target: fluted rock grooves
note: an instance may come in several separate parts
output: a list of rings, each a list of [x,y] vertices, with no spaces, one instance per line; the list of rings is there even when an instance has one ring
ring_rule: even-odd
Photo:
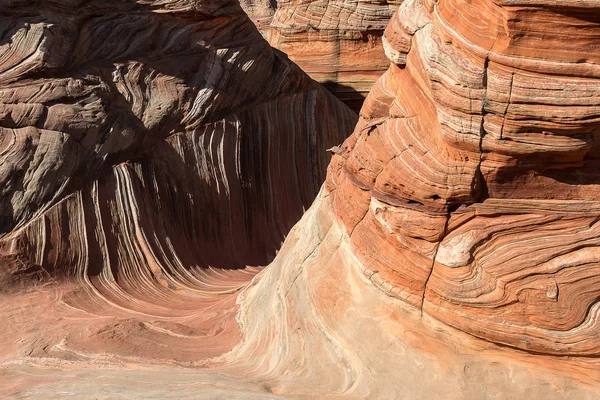
[[[288,60],[284,54],[271,48],[235,1],[12,1],[1,3],[0,43],[0,290],[8,328],[1,335],[1,361],[26,359],[89,360],[135,360],[150,364],[202,365],[209,358],[231,349],[241,339],[235,319],[237,291],[272,260],[288,232],[312,202],[324,180],[329,157],[327,149],[344,141],[356,123],[356,115]]]
[[[208,217],[200,229],[195,205],[168,212],[188,196],[193,205],[208,195],[235,197],[229,169],[214,167],[208,190],[197,190],[196,181],[206,176],[190,167],[174,170],[168,154],[197,166],[227,155],[208,145],[205,156],[196,156],[198,128],[154,140],[146,153],[124,148],[79,169],[75,176],[96,176],[78,188],[51,177],[77,163],[76,156],[48,166],[13,155],[14,170],[34,168],[51,173],[10,173],[14,182],[33,182],[47,193],[71,193],[55,205],[46,194],[18,198],[2,242],[7,265],[17,269],[26,254],[37,264],[62,259],[46,271],[72,271],[55,284],[42,279],[43,288],[4,295],[1,314],[14,323],[0,338],[4,364],[0,374],[14,378],[0,388],[14,394],[51,398],[58,388],[81,397],[118,391],[128,396],[164,397],[267,398],[276,395],[303,397],[446,399],[522,398],[533,399],[594,399],[600,397],[599,332],[600,269],[597,135],[600,131],[600,5],[591,0],[405,0],[384,31],[383,46],[391,64],[368,95],[353,134],[334,152],[321,193],[288,235],[274,260],[267,268],[217,269],[261,246],[243,237],[244,246],[216,250],[215,261],[193,239],[225,228]],[[315,108],[330,125],[329,136],[347,118],[344,109],[313,85],[330,109]],[[4,154],[24,153],[42,140],[4,141]],[[224,133],[230,124],[210,120],[201,126]],[[274,204],[292,201],[296,192],[285,192]],[[243,108],[253,122],[260,104]],[[29,121],[34,109],[11,113]],[[314,176],[296,167],[298,180]],[[109,161],[135,153],[128,163]],[[222,202],[210,210],[220,219]],[[301,123],[296,119],[284,128],[291,131]],[[273,107],[287,97],[272,95]],[[90,259],[102,260],[92,274]],[[251,231],[249,237],[268,235],[272,232]],[[216,234],[213,246],[225,246]],[[261,187],[263,197],[274,194]],[[197,264],[187,269],[184,260]]]

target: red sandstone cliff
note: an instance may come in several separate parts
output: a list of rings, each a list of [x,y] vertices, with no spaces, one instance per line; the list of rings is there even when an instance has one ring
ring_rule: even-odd
[[[86,265],[93,244],[103,245],[101,232],[117,232],[114,259],[127,261],[118,286],[106,275],[81,274],[68,288],[45,281],[40,290],[3,295],[2,314],[9,323],[8,333],[2,335],[3,365],[0,376],[12,379],[0,387],[8,393],[48,398],[59,389],[80,396],[119,393],[131,397],[189,397],[266,398],[276,395],[308,397],[446,399],[520,398],[535,399],[596,399],[600,393],[598,310],[599,226],[597,135],[600,131],[600,8],[595,1],[509,0],[406,0],[388,25],[382,42],[391,64],[367,97],[354,133],[334,154],[320,195],[288,235],[275,260],[252,279],[257,270],[183,269],[162,233],[171,223],[162,214],[164,197],[177,204],[190,192],[167,179],[145,179],[145,164],[133,158],[126,164],[113,164],[101,180],[95,180],[19,229],[18,214],[12,212],[4,248],[9,260],[20,260],[17,254],[33,254],[39,259],[75,254],[64,266]],[[142,218],[133,174],[164,189],[145,196],[159,204]],[[207,11],[210,28],[237,7]],[[190,260],[207,256],[190,240],[182,242]],[[177,227],[198,224],[173,206]],[[112,229],[88,229],[105,223],[107,214],[119,218]],[[80,238],[53,242],[52,226],[62,226],[59,237]],[[225,191],[221,173],[208,193]],[[287,105],[269,115],[284,116],[295,109]],[[314,87],[341,115],[346,113],[319,89]],[[152,150],[143,160],[163,159],[162,152]],[[235,258],[227,249],[218,251],[220,261]],[[103,200],[96,193],[116,193],[114,200]],[[318,108],[325,120],[332,121],[329,109]],[[21,193],[15,184],[6,193]],[[45,205],[44,196],[30,198]],[[169,175],[179,179],[184,170]]]
[[[318,387],[356,397],[463,398],[595,398],[600,390],[598,307],[600,290],[599,271],[598,135],[600,128],[600,7],[595,2],[406,0],[387,28],[382,42],[392,65],[376,84],[364,103],[357,128],[332,159],[325,187],[316,202],[292,232],[274,263],[266,270],[260,282],[245,295],[240,318],[247,340],[240,350],[246,359],[261,359],[264,371],[274,365],[295,370],[294,379],[274,379],[278,392],[305,393],[307,382],[318,381]],[[267,335],[270,346],[260,354],[254,344]],[[304,363],[296,369],[289,353]],[[298,330],[298,335],[279,334],[285,325],[287,332]]]

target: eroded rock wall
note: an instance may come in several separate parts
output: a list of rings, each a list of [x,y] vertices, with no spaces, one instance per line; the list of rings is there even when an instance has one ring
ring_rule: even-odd
[[[60,227],[63,221],[89,218],[88,247],[102,242],[103,229],[95,227],[119,217],[131,218],[132,209],[143,221],[135,229],[165,230],[166,237],[180,244],[205,236],[209,246],[225,246],[213,252],[199,244],[198,253],[183,264],[238,266],[266,264],[285,235],[314,197],[324,176],[328,160],[327,148],[339,143],[355,121],[351,112],[321,89],[282,54],[270,48],[234,1],[164,3],[142,2],[78,2],[78,11],[63,10],[64,3],[47,2],[34,9],[29,3],[3,5],[5,9],[2,86],[0,91],[2,123],[2,222],[3,247],[18,253],[20,244],[29,246],[28,256],[38,251],[37,264],[61,264],[59,250],[50,262],[41,244],[51,235],[53,240],[69,240],[49,231]],[[120,230],[123,235],[133,227],[122,221],[111,231]],[[100,264],[109,259],[107,253],[87,263]],[[62,208],[79,211],[62,217]]]
[[[370,396],[420,398],[594,398],[600,386],[597,359],[600,350],[598,330],[599,269],[598,136],[600,129],[600,71],[596,55],[600,53],[600,7],[594,2],[456,1],[406,0],[387,27],[382,41],[392,65],[373,87],[363,106],[355,132],[335,153],[323,192],[284,247],[259,284],[246,295],[241,318],[247,337],[270,336],[273,341],[261,359],[252,339],[243,347],[246,357],[264,360],[263,367],[277,365],[275,358],[301,352],[304,374],[315,373],[302,382],[267,375],[291,393],[302,392],[308,382],[316,379],[331,390],[362,398]],[[329,349],[316,360],[310,357],[306,342]],[[276,334],[291,322],[300,333],[290,337]],[[278,282],[286,295],[270,288]],[[530,387],[542,387],[542,392],[531,393]],[[374,287],[382,296],[370,297]],[[274,312],[262,315],[266,306]],[[294,364],[283,362],[282,370]]]
[[[54,260],[55,254],[70,255],[68,267],[87,265],[89,237],[112,244],[115,251],[94,275],[89,269],[67,285],[43,281],[37,290],[2,296],[2,314],[9,323],[0,343],[4,358],[0,388],[16,396],[49,398],[64,390],[77,396],[180,397],[239,398],[302,397],[448,399],[514,398],[541,399],[597,399],[600,394],[598,355],[598,207],[597,136],[600,132],[599,5],[592,1],[512,0],[405,0],[385,31],[382,42],[391,65],[369,93],[352,136],[341,146],[330,149],[334,153],[321,194],[288,235],[274,261],[266,268],[225,269],[211,268],[177,268],[183,258],[200,264],[209,250],[179,234],[180,225],[197,228],[200,220],[180,198],[235,193],[227,162],[207,176],[190,167],[171,175],[175,159],[207,161],[226,157],[209,143],[200,157],[198,131],[171,134],[148,149],[150,154],[118,163],[40,215],[33,215],[23,224],[11,213],[15,231],[3,239],[5,255],[28,254],[31,259]],[[227,114],[202,126],[223,133],[236,127]],[[337,103],[316,87],[327,106],[313,109],[329,122]],[[215,250],[220,263],[240,256],[237,247]],[[278,97],[272,104],[285,104],[268,115],[289,115],[295,108]],[[197,175],[212,182],[211,191],[196,189]],[[66,219],[58,239],[47,229]],[[128,267],[113,273],[112,260],[125,260]],[[220,21],[224,8],[214,8],[209,21]],[[244,108],[253,120],[262,103]],[[302,87],[294,77],[292,93]],[[110,228],[97,232],[97,221]],[[165,219],[166,207],[177,208]]]
[[[442,2],[410,1],[403,5],[386,30],[387,51],[394,63],[368,97],[355,133],[333,161],[327,187],[337,192],[338,214],[351,234],[355,250],[377,285],[389,293],[458,328],[496,343],[545,354],[590,356],[598,352],[595,307],[600,287],[595,283],[597,247],[598,134],[600,130],[600,77],[596,57],[600,44],[598,10],[574,6],[531,5],[525,2]]]
[[[390,18],[402,1],[398,0],[383,1],[361,0],[282,0],[268,4],[255,1],[243,1],[242,5],[252,18],[270,44],[283,51],[297,64],[314,79],[318,81],[356,112],[360,110],[365,97],[375,82],[388,68],[389,61],[384,54],[381,39],[384,30]]]
[[[68,353],[137,357],[165,362],[194,362],[231,348],[240,338],[235,322],[235,293],[274,257],[287,233],[313,201],[323,181],[330,156],[326,149],[341,143],[356,123],[356,115],[265,41],[236,1],[106,1],[3,2],[0,8],[0,283],[9,328],[1,336],[1,359],[25,355],[70,357]],[[144,348],[150,342],[162,343],[156,349]],[[182,355],[176,338],[184,338]]]

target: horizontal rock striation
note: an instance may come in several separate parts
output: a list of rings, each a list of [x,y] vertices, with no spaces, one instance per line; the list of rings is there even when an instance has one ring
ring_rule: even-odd
[[[376,80],[388,69],[389,61],[383,52],[381,38],[388,21],[402,0],[377,1],[367,0],[283,0],[275,2],[241,1],[242,5],[252,18],[271,45],[283,51],[296,63],[314,79],[321,83],[354,111],[358,112],[367,94]]]
[[[585,11],[577,7],[556,9],[514,2],[445,2],[406,1],[385,32],[387,54],[394,63],[368,96],[356,131],[332,162],[327,187],[336,193],[336,211],[350,235],[355,252],[371,278],[381,289],[456,327],[491,341],[542,354],[597,356],[594,309],[600,287],[596,287],[596,243],[597,135],[600,131],[600,81],[593,50],[599,47],[600,24],[594,18],[583,18]],[[471,16],[478,13],[484,16],[476,25]],[[539,28],[532,20],[545,21]],[[562,44],[564,50],[549,51]]]
[[[244,348],[259,359],[254,343],[265,334],[273,339],[263,368],[288,354],[305,353],[303,374],[314,373],[304,383],[284,381],[290,393],[302,392],[305,383],[316,380],[331,390],[360,398],[393,394],[416,398],[559,397],[594,398],[600,386],[597,357],[600,353],[598,329],[599,270],[598,135],[600,131],[599,7],[590,2],[405,0],[382,36],[385,50],[392,64],[367,96],[354,134],[334,153],[323,192],[291,237],[258,285],[247,294],[240,314],[244,333],[252,339]],[[310,359],[306,336],[328,349],[317,362]],[[290,322],[301,333],[290,338],[276,333]],[[274,290],[270,299],[263,294],[279,283],[286,295]],[[543,393],[526,391],[528,386],[555,388]],[[368,286],[385,295],[372,299]],[[421,358],[438,360],[437,368]],[[441,364],[455,373],[436,370]],[[429,365],[417,372],[414,365]],[[484,369],[497,378],[487,379]],[[266,306],[274,312],[263,315]]]

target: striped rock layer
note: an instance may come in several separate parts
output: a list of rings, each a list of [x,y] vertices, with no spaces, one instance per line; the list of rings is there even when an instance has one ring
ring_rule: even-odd
[[[344,141],[357,121],[354,113],[265,41],[236,1],[21,1],[3,1],[0,7],[0,312],[6,325],[0,336],[0,362],[34,364],[40,360],[95,362],[118,359],[153,364],[197,365],[234,347],[241,337],[235,321],[236,295],[275,255],[287,233],[313,201],[325,177],[330,156],[325,150]],[[0,389],[12,389],[19,381],[12,371]]]
[[[116,164],[100,179],[93,180],[42,214],[12,229],[4,251],[15,261],[24,253],[41,260],[59,254],[77,254],[68,265],[83,265],[93,257],[89,241],[110,243],[115,252],[101,268],[79,267],[78,279],[64,280],[62,286],[42,279],[36,291],[23,290],[4,297],[1,308],[10,329],[2,337],[3,365],[0,386],[6,393],[31,398],[52,398],[67,393],[75,397],[214,398],[288,398],[526,399],[597,399],[600,395],[598,314],[600,238],[596,133],[600,133],[600,5],[594,0],[405,0],[386,28],[382,41],[391,64],[367,97],[354,132],[341,147],[334,147],[324,186],[311,207],[289,233],[273,262],[266,268],[223,269],[179,266],[186,257],[201,261],[207,252],[176,235],[186,223],[195,226],[184,206],[172,232],[164,215],[164,197],[179,205],[193,183],[176,183],[147,172],[145,164],[134,160]],[[215,193],[234,193],[227,173],[219,172],[213,187]],[[186,136],[162,139],[188,160]],[[55,242],[47,226],[72,217]],[[229,249],[219,249],[220,262],[238,257]],[[153,148],[149,161],[164,160],[161,150]],[[111,260],[128,260],[121,271]],[[171,161],[153,169],[167,171]]]
[[[321,196],[293,231],[257,286],[245,293],[240,316],[246,340],[240,348],[245,358],[262,360],[263,371],[278,370],[284,377],[274,381],[277,392],[311,394],[305,387],[315,381],[318,395],[334,392],[357,398],[596,398],[600,391],[600,278],[600,215],[598,162],[600,158],[600,4],[594,2],[438,0],[405,0],[382,36],[386,55],[393,62],[368,95],[353,135],[335,152]],[[256,346],[267,342],[268,352]]]
[[[314,79],[318,81],[356,112],[360,110],[365,97],[375,82],[388,68],[389,62],[382,49],[382,35],[388,22],[402,0],[288,0],[270,1],[242,0],[241,3],[271,45],[283,51],[297,64]]]
[[[337,214],[349,233],[356,253],[371,280],[383,290],[447,324],[491,342],[530,352],[559,356],[596,357],[600,354],[597,313],[600,296],[598,231],[600,139],[600,5],[535,3],[523,1],[406,1],[386,29],[387,53],[393,63],[368,96],[355,132],[332,162],[327,188],[336,192]]]

